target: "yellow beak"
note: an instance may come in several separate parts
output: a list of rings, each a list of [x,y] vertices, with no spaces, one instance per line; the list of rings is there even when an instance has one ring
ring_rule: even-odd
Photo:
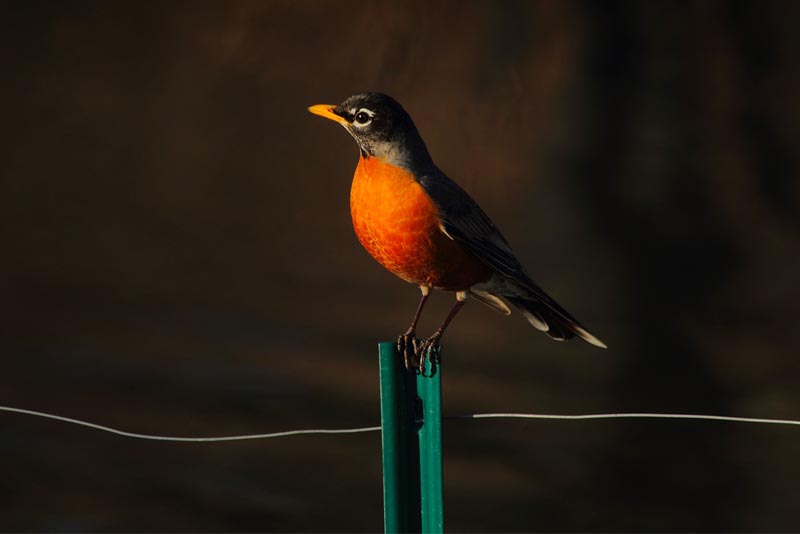
[[[319,104],[308,107],[308,111],[312,113],[337,122],[343,125],[349,124],[346,119],[332,112],[336,105]]]

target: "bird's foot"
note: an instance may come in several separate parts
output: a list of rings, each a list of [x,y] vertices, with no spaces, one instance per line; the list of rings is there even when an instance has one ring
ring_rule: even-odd
[[[418,366],[414,360],[418,353],[419,340],[416,338],[414,330],[410,330],[399,336],[397,340],[397,351],[402,355],[405,366],[407,370],[411,370]]]
[[[419,342],[417,353],[419,360],[419,372],[424,376],[431,376],[435,375],[441,356],[441,347],[440,342],[441,334],[437,332],[434,335]],[[427,359],[428,365],[424,365]],[[426,366],[428,373],[426,375]]]

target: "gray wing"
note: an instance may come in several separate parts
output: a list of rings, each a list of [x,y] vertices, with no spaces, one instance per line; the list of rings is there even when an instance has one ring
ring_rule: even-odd
[[[464,245],[471,252],[494,271],[511,279],[528,278],[507,242],[491,220],[470,196],[457,184],[442,173],[424,175],[419,182],[437,206],[441,220],[442,228],[449,238]]]
[[[577,322],[569,313],[548,295],[533,281],[519,262],[505,239],[492,221],[471,197],[462,188],[443,173],[439,172],[428,173],[420,178],[419,182],[434,202],[438,208],[443,230],[448,237],[461,244],[496,273],[516,283],[529,292],[525,297],[535,299],[571,321]]]

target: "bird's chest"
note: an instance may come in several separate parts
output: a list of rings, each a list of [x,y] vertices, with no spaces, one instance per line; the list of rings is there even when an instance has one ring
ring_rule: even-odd
[[[360,159],[352,184],[350,202],[352,220],[357,237],[366,250],[382,265],[400,277],[415,283],[436,286],[440,252],[448,240],[440,231],[437,207],[409,171],[382,162],[375,157]]]

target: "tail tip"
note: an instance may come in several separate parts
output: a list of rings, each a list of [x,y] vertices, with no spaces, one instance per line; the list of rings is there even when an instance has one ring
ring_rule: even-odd
[[[577,335],[587,342],[597,347],[604,349],[608,348],[606,344],[583,328],[577,326],[574,328]]]
[[[550,328],[547,322],[538,314],[532,311],[525,309],[521,309],[522,314],[531,325],[538,330],[544,332],[548,332]]]

